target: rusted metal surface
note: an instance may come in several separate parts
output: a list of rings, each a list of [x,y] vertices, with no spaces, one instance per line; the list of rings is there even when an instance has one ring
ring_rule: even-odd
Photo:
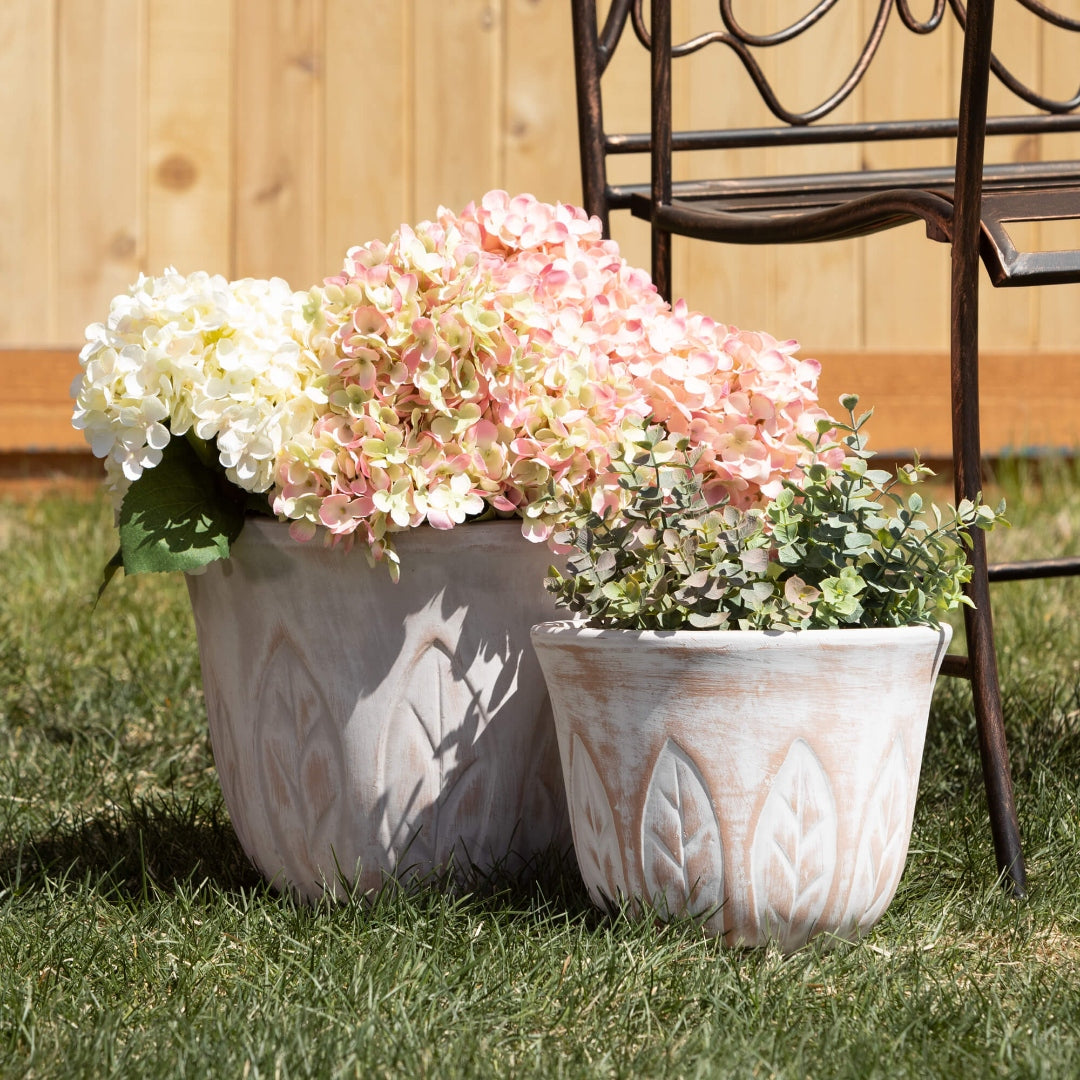
[[[981,193],[994,0],[970,5],[965,35],[957,148],[952,238],[951,373],[956,498],[976,498],[981,485],[978,354],[978,284]],[[984,534],[976,529],[969,556],[973,574],[966,590],[976,609],[965,608],[965,629],[982,767],[997,863],[1018,897],[1026,894],[1026,874],[1014,798],[998,676]]]
[[[1025,162],[983,167],[986,135],[1080,131],[1080,92],[1068,99],[1051,98],[1024,84],[992,51],[994,0],[936,0],[928,15],[914,16],[909,0],[880,0],[857,59],[822,102],[801,112],[785,107],[754,54],[791,40],[809,28],[852,7],[822,0],[792,24],[766,34],[748,32],[736,18],[734,0],[719,0],[719,26],[684,42],[671,42],[671,0],[653,0],[647,25],[643,0],[622,0],[611,5],[602,32],[597,36],[595,0],[574,0],[581,149],[587,208],[607,221],[611,209],[628,209],[651,223],[654,279],[663,295],[671,297],[671,235],[741,244],[806,243],[847,238],[922,220],[931,239],[952,245],[951,382],[954,462],[958,497],[973,497],[980,485],[978,279],[980,258],[996,286],[1025,286],[1080,281],[1080,251],[1027,252],[1018,250],[1009,232],[1009,223],[1080,218],[1080,161]],[[989,581],[1080,573],[1079,559],[988,568],[982,535],[977,535],[971,555],[973,578],[968,589],[977,609],[965,613],[969,658],[949,657],[943,670],[972,679],[982,762],[998,865],[1016,896],[1025,893],[1026,880],[1006,745],[994,644]],[[965,33],[959,109],[954,117],[919,120],[817,124],[849,97],[871,66],[893,14],[907,31],[923,36],[941,28],[949,14]],[[955,138],[955,166],[672,183],[672,154],[692,150],[943,138]],[[671,90],[673,61],[716,45],[734,53],[780,126],[722,131],[673,131]],[[651,52],[652,107],[650,133],[607,133],[602,126],[600,79],[628,23],[637,42]],[[608,155],[650,152],[649,183],[610,185],[605,170]],[[992,75],[1038,115],[986,117]],[[1028,11],[1063,33],[1080,33],[1080,20],[1062,15],[1038,0],[1018,0]]]
[[[861,82],[876,55],[894,10],[907,30],[919,35],[932,33],[945,23],[946,5],[962,29],[967,27],[968,11],[962,0],[936,0],[930,15],[921,20],[911,12],[909,0],[880,0],[867,37],[853,64],[834,91],[815,107],[801,111],[785,108],[755,55],[755,51],[786,44],[822,21],[838,4],[838,0],[824,0],[788,26],[767,34],[756,34],[746,30],[734,15],[734,0],[720,0],[719,9],[722,28],[700,34],[684,42],[670,44],[667,53],[675,60],[716,44],[727,48],[737,56],[771,113],[787,125],[806,125],[828,115],[844,102]],[[1068,113],[1080,106],[1080,90],[1069,99],[1047,97],[1016,76],[1004,62],[991,51],[989,62],[993,75],[1019,99],[1048,113]],[[605,67],[617,44],[628,14],[640,45],[652,52],[651,42],[661,35],[646,27],[643,0],[613,4],[605,25],[604,38],[610,43],[603,61]],[[1060,14],[1038,0],[1018,0],[1035,16],[1065,31],[1080,32],[1080,21]],[[670,3],[662,3],[662,7],[670,10]]]
[[[990,564],[988,568],[988,577],[991,582],[1043,579],[1080,575],[1080,557],[1067,558],[998,563]]]

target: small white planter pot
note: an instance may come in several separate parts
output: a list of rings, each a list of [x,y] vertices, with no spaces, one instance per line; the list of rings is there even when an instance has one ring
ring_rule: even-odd
[[[788,632],[693,631],[659,632],[598,630],[558,621],[533,628],[533,641],[551,693],[578,865],[595,903],[622,897],[649,905],[663,915],[691,915],[732,946],[758,946],[772,940],[790,952],[822,932],[852,939],[870,930],[894,895],[907,854],[933,685],[951,633],[922,627]]]
[[[545,546],[528,543],[512,521],[475,524],[441,532],[421,527],[395,536],[402,563],[401,582],[393,584],[384,565],[369,567],[364,554],[293,542],[283,523],[250,519],[227,559],[188,579],[197,632],[212,743],[223,792],[235,829],[248,855],[268,879],[309,899],[338,891],[341,877],[363,892],[379,887],[388,875],[404,878],[442,868],[453,857],[458,867],[518,866],[552,844],[569,845],[569,831],[556,742],[543,677],[529,643],[529,627],[556,612],[541,584],[551,556]]]

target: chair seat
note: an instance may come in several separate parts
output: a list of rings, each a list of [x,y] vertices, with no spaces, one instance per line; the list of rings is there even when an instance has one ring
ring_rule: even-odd
[[[926,168],[674,183],[672,203],[654,209],[646,185],[623,186],[612,191],[635,215],[678,234],[734,243],[811,242],[849,238],[923,220],[932,239],[949,242],[954,176],[952,168]],[[1049,284],[1080,281],[1080,250],[1027,252],[1016,249],[1007,229],[1008,222],[1080,219],[1080,161],[990,165],[985,168],[983,181],[981,254],[994,286]]]

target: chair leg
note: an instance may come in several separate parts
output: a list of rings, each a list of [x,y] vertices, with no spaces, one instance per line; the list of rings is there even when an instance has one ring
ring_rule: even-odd
[[[658,229],[653,224],[651,233],[652,247],[652,273],[653,281],[661,297],[670,302],[672,298],[672,256],[671,252],[672,242],[672,237],[670,233]]]
[[[951,395],[953,414],[953,445],[957,498],[975,499],[979,491],[981,458],[979,410],[979,240],[988,84],[991,65],[994,0],[969,3],[965,33],[955,179],[951,259]],[[981,760],[997,866],[1015,897],[1026,895],[1026,879],[1005,736],[993,630],[984,533],[973,528],[971,558],[972,576],[966,591],[976,607],[965,610],[968,651]]]
[[[972,546],[969,556],[973,574],[965,589],[975,608],[965,608],[965,624],[969,659],[966,667],[971,678],[983,775],[997,865],[1014,897],[1026,896],[1026,879],[1005,734],[994,637],[984,532],[972,528]],[[968,266],[963,265],[964,256],[954,240],[952,355],[953,435],[956,499],[976,499],[980,488],[979,387],[977,254],[967,253]]]
[[[1026,896],[1026,872],[1017,818],[1005,731],[994,638],[984,533],[973,529],[972,579],[968,586],[968,594],[976,605],[975,609],[964,608],[971,680],[982,767],[997,865],[1014,896],[1020,898]]]
[[[972,548],[968,555],[973,574],[965,589],[975,608],[964,608],[968,655],[967,670],[971,679],[983,775],[997,866],[1014,897],[1026,896],[1026,877],[1006,742],[993,627],[985,537],[981,530],[971,529]],[[978,280],[970,273],[958,273],[954,265],[952,376],[954,463],[957,499],[976,499],[981,485],[980,466],[977,307]]]

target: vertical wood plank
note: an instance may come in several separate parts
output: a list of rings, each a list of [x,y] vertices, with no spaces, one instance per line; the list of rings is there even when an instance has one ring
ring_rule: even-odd
[[[1078,318],[1080,310],[1080,284],[1069,284],[1040,288],[1037,336],[1039,349],[1051,351],[1075,351],[1080,345]],[[1080,36],[1047,25],[1042,31],[1040,72],[1042,91],[1060,100],[1068,99],[1075,92],[1080,66]],[[1042,226],[1040,240],[1043,249],[1080,249],[1080,220],[1048,222]],[[1041,156],[1048,160],[1080,159],[1080,133],[1071,133],[1042,139]],[[1080,17],[1080,6],[1073,0],[1071,13]],[[1080,416],[1076,419],[1077,439],[1080,440]],[[1062,5],[1061,11],[1070,11],[1069,6]]]
[[[947,350],[949,345],[950,305],[949,246],[930,241],[921,222],[870,236],[860,242],[864,254],[863,305],[863,347],[870,351]],[[884,38],[857,96],[861,120],[938,119],[952,115],[954,96],[950,86],[953,40],[945,26],[924,37],[907,31],[894,13]],[[953,164],[953,143],[949,140],[916,141],[901,143],[866,143],[860,157],[868,170]],[[873,13],[868,4],[863,16],[862,38],[870,37]],[[942,383],[947,393],[948,371],[942,371]]]
[[[0,308],[0,343],[42,343],[55,338],[56,296],[48,289],[54,269],[50,196],[53,172],[52,135],[55,104],[53,98],[54,66],[53,45],[55,5],[41,0],[12,0],[0,6],[0,85],[6,89],[7,106],[0,110],[0,145],[12,149],[0,165],[0,295],[5,299]],[[43,311],[43,297],[49,306]]]
[[[326,153],[324,262],[326,275],[337,271],[348,248],[375,238],[387,239],[394,229],[411,216],[410,190],[412,50],[411,39],[412,0],[389,4],[381,0],[326,0]],[[358,73],[358,64],[367,65],[367,74]]]
[[[149,0],[147,80],[147,193],[146,267],[154,275],[170,264],[186,273],[196,269],[226,274],[230,271],[232,191],[232,6],[230,0]]]
[[[505,56],[505,116],[503,184],[511,194],[528,191],[547,202],[559,201],[580,204],[582,198],[577,138],[575,92],[570,6],[561,0],[506,0]]]
[[[236,0],[235,166],[236,170],[234,275],[285,278],[296,288],[305,288],[335,269],[323,265],[323,0]]]
[[[501,139],[503,108],[502,46],[503,0],[445,0],[422,3],[422,16],[414,21],[412,63],[415,98],[413,129],[413,194],[410,220],[432,218],[441,204],[456,211],[501,183]]]
[[[843,241],[830,243],[786,246],[779,251],[771,279],[776,303],[765,328],[780,338],[797,337],[808,355],[824,350],[859,348],[862,335],[861,250],[857,242]],[[818,24],[774,56],[774,83],[780,100],[790,108],[808,109],[829,96],[850,69],[862,44],[859,23],[850,4],[840,5]],[[771,152],[772,168],[782,167],[785,172],[858,170],[860,163],[857,147],[807,147]],[[802,0],[772,0],[778,25],[787,27],[808,10]],[[827,122],[848,122],[857,119],[855,104],[850,98],[831,114]]]
[[[145,158],[144,110],[145,8],[144,0],[61,0],[58,11],[58,59],[57,240],[59,252],[56,285],[59,306],[56,327],[58,340],[71,343],[81,341],[86,323],[105,317],[110,298],[127,287],[140,270],[144,234],[143,173]]]
[[[772,323],[776,298],[771,287],[780,250],[772,245],[756,246],[680,240],[675,251],[685,250],[686,256],[676,280],[676,292],[684,295],[692,308],[702,310],[720,322],[746,329],[767,329]],[[738,59],[729,49],[714,45],[679,63],[687,86],[685,120],[690,129],[723,129],[768,125],[774,121]],[[692,180],[716,177],[745,177],[765,175],[769,167],[768,153],[764,148],[685,154],[679,164],[681,178]],[[715,0],[693,0],[687,37],[713,31],[720,25]],[[759,61],[772,70],[770,57],[759,55]]]

